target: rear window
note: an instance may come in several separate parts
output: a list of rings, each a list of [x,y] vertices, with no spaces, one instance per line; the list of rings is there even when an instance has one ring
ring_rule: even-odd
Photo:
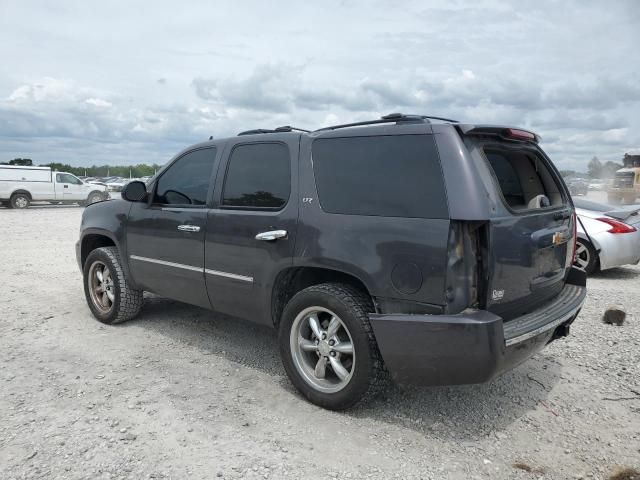
[[[547,165],[546,160],[533,150],[529,150],[493,147],[484,147],[484,153],[499,185],[503,197],[508,206],[515,210],[523,210],[563,205],[565,201],[557,179]]]
[[[434,140],[431,135],[396,135],[318,139],[314,141],[312,149],[314,172],[321,206],[324,211],[331,213],[372,216],[435,218],[448,218],[448,213],[443,178]]]

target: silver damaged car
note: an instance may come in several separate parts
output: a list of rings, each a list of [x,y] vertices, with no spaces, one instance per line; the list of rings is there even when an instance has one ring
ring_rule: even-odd
[[[596,271],[608,269],[630,264],[637,264],[640,260],[640,206],[614,206],[595,202],[575,197],[573,200],[578,218],[577,228],[578,232],[575,259],[575,265],[590,274]]]

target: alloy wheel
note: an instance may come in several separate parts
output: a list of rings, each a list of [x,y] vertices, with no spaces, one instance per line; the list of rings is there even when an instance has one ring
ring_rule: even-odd
[[[588,248],[582,243],[578,242],[576,245],[576,251],[575,260],[574,264],[579,268],[583,270],[586,270],[591,260],[591,256]]]
[[[314,306],[305,309],[297,315],[293,323],[290,334],[290,347],[295,367],[309,385],[321,392],[328,393],[335,393],[346,387],[350,380],[354,371],[356,358],[352,338],[345,324],[334,312],[322,307]]]
[[[90,268],[88,278],[90,295],[92,302],[97,309],[104,313],[108,313],[113,307],[115,299],[115,287],[111,273],[107,265],[99,261],[95,261]]]

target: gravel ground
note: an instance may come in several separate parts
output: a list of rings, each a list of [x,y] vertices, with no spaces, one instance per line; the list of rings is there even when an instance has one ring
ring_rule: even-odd
[[[74,250],[82,209],[75,207],[37,207],[22,211],[0,209],[0,361],[0,478],[138,479],[147,478],[337,478],[530,479],[609,478],[617,467],[640,467],[640,316],[636,310],[640,291],[640,267],[634,266],[604,272],[590,279],[588,300],[568,339],[556,342],[519,368],[486,385],[440,388],[391,388],[375,403],[344,413],[327,412],[302,400],[288,382],[278,356],[274,332],[236,319],[222,318],[205,310],[150,296],[139,319],[112,328],[94,321],[85,302]],[[611,303],[623,306],[630,315],[622,327],[601,324],[602,310]]]

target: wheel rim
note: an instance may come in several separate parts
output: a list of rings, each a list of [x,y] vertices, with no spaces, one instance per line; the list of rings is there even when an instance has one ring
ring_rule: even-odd
[[[27,199],[21,196],[22,197],[17,197],[15,201],[15,205],[19,208],[27,208],[25,207],[29,204],[28,203]]]
[[[94,194],[89,198],[89,202],[90,204],[98,202],[100,198],[99,197],[99,196]]]
[[[583,244],[577,241],[576,248],[576,256],[575,260],[574,265],[583,270],[586,270],[591,260],[589,249]]]
[[[346,326],[335,313],[325,308],[314,306],[306,309],[299,313],[293,323],[290,335],[290,347],[295,367],[307,383],[315,389],[324,393],[335,393],[346,387],[352,377],[354,371],[356,358],[352,338]]]
[[[97,261],[91,265],[87,280],[91,299],[94,306],[102,313],[108,313],[112,310],[115,299],[115,288],[109,268],[103,262]]]

